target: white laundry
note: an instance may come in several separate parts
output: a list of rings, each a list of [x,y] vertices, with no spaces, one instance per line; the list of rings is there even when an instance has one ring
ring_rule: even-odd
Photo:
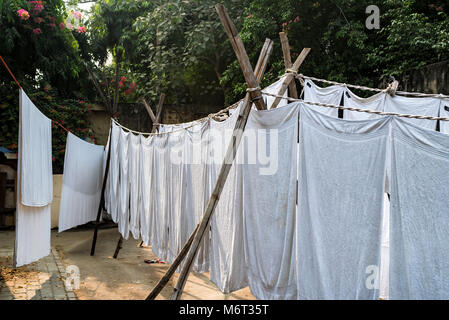
[[[127,240],[129,236],[129,206],[130,194],[129,171],[129,136],[131,133],[120,128],[119,143],[119,174],[118,199],[118,212],[117,216],[118,224],[118,229],[123,238]]]
[[[243,195],[242,191],[243,183],[241,171],[237,169],[238,164],[234,161],[227,178],[225,184],[211,220],[210,276],[210,280],[224,293],[229,293],[245,287],[248,285],[247,265],[245,263],[243,240]],[[211,158],[210,177],[210,190],[212,191],[216,183],[232,133],[236,123],[240,109],[240,105],[227,120],[220,122],[211,119],[210,132],[209,154]]]
[[[52,202],[53,192],[52,167],[52,148],[51,121],[36,108],[25,92],[21,88],[20,93],[21,119],[22,133],[21,139],[22,149],[21,159],[22,163],[21,187],[20,191],[21,195],[21,202],[23,205],[36,207],[48,205]]]
[[[385,111],[385,105],[386,97],[388,94],[384,92],[380,92],[371,96],[367,98],[363,98],[356,95],[348,89],[346,89],[344,95],[344,100],[343,105],[346,107],[365,109],[373,110],[378,111]],[[351,111],[349,110],[344,110],[343,115],[343,119],[354,120],[358,120],[377,119],[383,116],[364,112]]]
[[[390,234],[389,236],[390,229],[389,225],[390,215],[390,201],[387,193],[384,193],[383,208],[382,228],[381,243],[381,265],[379,277],[380,277],[379,297],[382,299],[387,300],[389,299],[389,282],[390,248],[390,240],[389,242]]]
[[[284,79],[285,81],[286,76],[283,76],[277,81],[262,90],[263,91],[271,94],[278,95],[280,89],[281,89]],[[267,107],[267,109],[271,109],[271,107],[276,98],[276,97],[271,96],[263,94],[264,101]],[[281,99],[277,107],[281,107],[289,103],[287,99]],[[288,89],[287,89],[282,96],[284,97],[288,97]],[[253,104],[252,108],[255,108],[255,105]]]
[[[19,98],[19,123],[17,189],[16,220],[14,262],[14,266],[18,267],[38,260],[50,254],[51,205],[52,195],[51,132],[51,121],[38,110],[21,88]],[[23,204],[22,194],[27,197],[27,202],[38,206],[28,206]],[[24,188],[23,183],[32,184]]]
[[[444,98],[446,99],[440,98],[440,102],[439,115],[441,117],[449,118],[449,98]],[[449,134],[449,121],[440,121],[440,132],[447,134]]]
[[[340,106],[341,98],[343,94],[345,89],[343,86],[335,85],[323,88],[316,85],[313,81],[309,79],[305,79],[304,88],[304,101],[309,102],[322,103],[335,105]],[[334,108],[314,106],[321,112],[333,117],[338,118],[338,109]]]
[[[449,140],[447,135],[422,128],[412,124],[406,120],[396,118],[393,123],[392,136],[392,164],[390,242],[390,299],[410,299],[414,300],[431,299],[449,299],[449,253],[447,249],[449,245],[449,206],[448,202],[449,192]]]
[[[140,189],[141,201],[140,218],[141,238],[146,246],[150,245],[150,234],[152,226],[153,204],[155,201],[155,192],[153,186],[153,159],[154,155],[153,148],[153,136],[146,137],[141,134],[140,152],[141,152],[140,156],[141,160],[140,162],[141,170]]]
[[[208,152],[209,132],[209,121],[205,121],[187,129],[186,130],[183,158],[184,172],[183,171],[185,189],[183,196],[184,200],[183,211],[181,218],[181,223],[184,227],[181,236],[181,243],[184,244],[194,230],[196,226],[201,221],[206,206],[210,196],[209,179],[210,166],[208,165],[206,157]],[[196,272],[205,272],[209,271],[210,233],[206,230],[194,261],[192,269]]]
[[[167,146],[169,154],[169,158],[167,164],[170,178],[169,183],[169,197],[168,228],[168,235],[167,256],[166,260],[171,263],[175,260],[184,243],[183,244],[182,234],[185,226],[182,222],[181,218],[185,213],[185,208],[183,204],[184,199],[183,194],[185,191],[184,173],[183,175],[184,168],[183,157],[185,142],[185,138],[186,134],[184,130],[181,130],[168,134],[168,139]]]
[[[103,174],[103,169],[104,147],[89,143],[77,137],[71,133],[68,133],[67,138],[64,162],[64,171],[59,216],[59,232],[96,220],[97,213],[100,200]]]
[[[296,234],[297,242],[297,261],[298,299],[379,299],[378,276],[380,263],[382,218],[386,161],[386,151],[389,134],[391,118],[387,117],[372,120],[352,121],[337,119],[317,112],[303,104],[300,114],[300,133],[298,207],[298,213]]]
[[[109,139],[109,143],[111,143],[111,148],[110,165],[108,174],[107,185],[107,192],[108,196],[105,201],[106,201],[106,207],[114,222],[117,223],[119,216],[119,196],[118,192],[119,188],[119,179],[120,173],[119,160],[119,144],[121,128],[112,121],[112,125]]]
[[[393,112],[402,114],[421,115],[427,116],[438,117],[440,106],[440,99],[431,97],[427,98],[405,97],[396,95],[392,97],[386,94],[385,111],[389,112]],[[437,130],[436,129],[437,120],[417,119],[408,119],[406,120],[421,127],[433,130]]]
[[[153,151],[153,162],[152,175],[154,190],[153,188],[152,201],[153,199],[150,229],[150,239],[153,253],[162,260],[167,260],[168,256],[168,244],[170,205],[170,190],[171,180],[169,163],[168,134],[154,135],[152,139]]]
[[[140,147],[141,139],[141,135],[137,135],[130,133],[129,142],[129,171],[130,197],[129,220],[129,229],[134,239],[140,238],[140,233],[141,203],[140,205],[142,194],[140,189],[141,181],[141,171],[140,156],[141,152]]]
[[[175,124],[160,124],[158,130],[159,133],[164,133],[171,132],[192,126],[200,123],[199,121],[195,120],[195,121],[183,123]]]
[[[243,141],[240,146],[240,155],[245,157],[241,169],[243,180],[244,232],[245,261],[248,272],[249,287],[254,296],[259,299],[297,299],[297,288],[295,268],[295,244],[296,188],[298,119],[299,103],[294,103],[283,107],[266,111],[252,111],[249,116]]]

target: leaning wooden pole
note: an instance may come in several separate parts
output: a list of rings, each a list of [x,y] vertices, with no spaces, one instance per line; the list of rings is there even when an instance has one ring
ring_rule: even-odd
[[[267,109],[261,95],[260,91],[259,83],[256,79],[243,44],[232,21],[226,11],[223,5],[217,3],[216,9],[222,23],[231,42],[240,64],[246,81],[248,85],[248,92],[245,98],[244,106],[240,109],[237,121],[222,165],[213,191],[206,208],[198,230],[193,241],[192,246],[187,255],[185,264],[181,272],[172,297],[173,300],[178,300],[181,296],[195,257],[208,226],[212,215],[217,204],[234,160],[244,131],[253,101],[259,109]]]
[[[287,74],[281,86],[281,87],[277,93],[277,96],[282,96],[283,96],[289,85],[294,78],[294,74],[295,75],[299,69],[299,68],[307,56],[311,49],[309,48],[304,48],[298,57],[295,61],[292,67],[286,70]],[[277,107],[282,98],[276,97],[273,103],[272,104],[271,109],[273,109]]]
[[[288,40],[287,34],[284,32],[280,32],[279,35],[280,37],[283,54],[284,63],[285,67],[286,70],[290,69],[293,65],[291,60],[290,47]],[[289,87],[289,96],[296,99],[298,98],[298,95],[296,85],[294,79],[289,84],[288,89]]]
[[[105,192],[107,180],[109,174],[111,151],[112,139],[111,141],[112,133],[112,121],[111,119],[110,135],[108,151],[107,156],[106,166],[103,179],[101,194],[100,202],[98,208],[95,226],[92,243],[91,251],[90,255],[93,256],[95,252],[97,236],[98,232],[99,224],[101,218],[101,214],[103,207],[104,209],[105,197]]]
[[[145,300],[154,300],[166,285],[182,261],[189,251],[193,241],[193,237],[194,237],[199,225],[197,227],[191,235],[181,251],[179,253],[175,260],[172,264],[170,268],[156,286],[150,294]],[[271,55],[273,47],[273,41],[267,38],[264,44],[262,49],[254,72],[256,76],[256,80],[259,82],[261,81],[266,69],[268,62],[270,54]],[[245,98],[244,105],[246,105],[248,101]]]

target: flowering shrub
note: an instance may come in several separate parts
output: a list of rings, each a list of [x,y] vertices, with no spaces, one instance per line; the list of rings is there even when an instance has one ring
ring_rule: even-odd
[[[22,20],[28,20],[30,17],[29,13],[27,13],[29,12],[23,9],[18,10],[17,12],[19,16]]]

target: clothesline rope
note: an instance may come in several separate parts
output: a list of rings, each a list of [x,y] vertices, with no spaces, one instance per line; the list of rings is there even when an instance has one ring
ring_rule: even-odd
[[[385,92],[386,90],[387,89],[372,88],[364,86],[341,83],[334,81],[307,76],[306,76],[302,74],[297,74],[295,77],[298,79],[307,79],[319,82],[346,87],[368,91],[377,92]],[[396,94],[401,95],[409,96],[424,97],[445,98],[449,98],[449,95],[437,94],[429,94],[416,92],[396,91]]]
[[[313,102],[305,101],[302,99],[298,99],[287,97],[277,95],[269,93],[262,91],[263,94],[274,97],[278,98],[285,99],[292,102],[301,101],[307,104],[320,106],[340,109],[344,110],[369,113],[379,115],[389,115],[408,118],[419,119],[432,120],[449,121],[449,118],[442,117],[438,117],[419,115],[402,114],[391,112],[387,112],[374,110],[357,108],[340,106],[329,104]]]

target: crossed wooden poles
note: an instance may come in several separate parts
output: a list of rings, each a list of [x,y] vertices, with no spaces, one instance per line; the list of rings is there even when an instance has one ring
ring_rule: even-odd
[[[236,28],[223,5],[217,4],[216,9],[222,24],[234,50],[245,78],[248,87],[243,106],[240,110],[229,145],[214,188],[206,207],[201,221],[191,235],[167,271],[146,299],[151,300],[155,299],[168,282],[181,262],[185,261],[172,296],[173,301],[180,299],[194,260],[210,222],[211,217],[218,202],[237,152],[253,102],[258,110],[267,110],[259,85],[262,79],[267,66],[273,43],[270,39],[266,39],[254,71],[251,65],[246,50]],[[284,33],[280,34],[287,76],[286,76],[276,96],[282,96],[289,87],[291,97],[297,98],[297,93],[294,81],[294,76],[310,51],[310,48],[304,48],[293,64],[291,63],[290,50],[287,37]],[[107,174],[105,174],[99,213],[104,199],[104,191]],[[276,108],[282,98],[277,97],[271,105],[271,109]],[[94,242],[96,239],[96,232],[94,232]],[[109,154],[107,167],[109,167]],[[93,242],[92,250],[95,247]]]

